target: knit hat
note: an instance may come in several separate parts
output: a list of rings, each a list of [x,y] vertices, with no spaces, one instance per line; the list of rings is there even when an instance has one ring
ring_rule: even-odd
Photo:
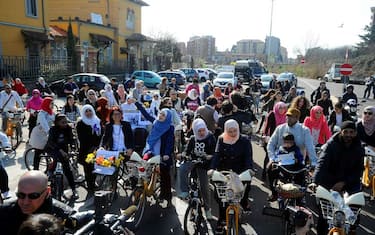
[[[352,129],[356,130],[356,126],[354,122],[352,121],[345,121],[342,123],[341,130],[348,129]]]
[[[292,116],[298,118],[300,117],[300,111],[298,109],[294,108],[289,108],[286,114],[288,116]]]

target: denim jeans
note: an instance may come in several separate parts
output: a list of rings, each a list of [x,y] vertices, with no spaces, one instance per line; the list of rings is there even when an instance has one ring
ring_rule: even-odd
[[[202,197],[204,204],[205,210],[209,210],[209,189],[207,171],[206,169],[200,168],[196,168],[200,184],[200,189]],[[189,180],[188,176],[194,165],[190,162],[186,162],[180,166],[179,170],[180,184],[180,188],[181,192],[189,192]]]

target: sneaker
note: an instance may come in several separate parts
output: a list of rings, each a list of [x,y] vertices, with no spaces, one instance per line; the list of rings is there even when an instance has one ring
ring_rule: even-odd
[[[12,197],[13,196],[11,192],[9,191],[2,193],[3,200],[4,199],[8,199]]]
[[[210,209],[206,210],[205,211],[207,221],[208,220],[212,220],[213,218],[212,214]]]
[[[178,197],[184,200],[186,200],[188,198],[189,194],[188,192],[180,192],[182,193],[178,194]]]

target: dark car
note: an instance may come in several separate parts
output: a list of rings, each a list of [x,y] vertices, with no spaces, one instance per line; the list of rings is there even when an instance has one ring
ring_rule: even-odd
[[[177,85],[184,85],[186,80],[186,76],[183,72],[179,71],[162,71],[157,73],[162,77],[167,77],[169,83],[171,82],[171,78],[176,78],[176,81]]]
[[[89,85],[90,89],[92,89],[98,92],[103,89],[104,89],[105,84],[110,83],[110,81],[107,76],[101,74],[89,73],[78,73],[80,74],[76,74],[72,75],[74,82],[79,86],[77,87],[81,88],[83,84],[87,83]],[[50,87],[53,92],[59,96],[65,96],[63,89],[65,82],[66,84],[67,78],[63,79],[50,83]]]
[[[196,69],[190,68],[180,68],[179,70],[183,72],[184,73],[186,77],[186,81],[189,82],[190,82],[194,79],[192,78],[198,78],[199,76],[198,71]]]
[[[295,74],[290,72],[286,72],[279,74],[279,75],[276,80],[278,81],[285,82],[285,80],[289,80],[288,81],[291,86],[293,86],[297,87],[298,81],[297,83],[297,78]]]

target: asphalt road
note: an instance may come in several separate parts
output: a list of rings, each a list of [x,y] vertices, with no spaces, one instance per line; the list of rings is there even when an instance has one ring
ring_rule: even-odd
[[[262,147],[258,145],[255,137],[252,142],[255,166],[259,170],[253,179],[250,195],[253,201],[251,214],[244,218],[244,223],[242,226],[241,234],[258,234],[262,235],[273,234],[282,234],[281,229],[281,221],[279,218],[262,215],[262,210],[264,206],[268,204],[266,199],[270,192],[266,184],[260,178],[264,155],[264,151]],[[140,235],[159,234],[183,234],[183,219],[187,204],[186,202],[174,197],[173,202],[174,207],[167,209],[162,209],[156,205],[146,208],[145,216],[140,227],[136,233]],[[26,171],[24,163],[23,154],[27,145],[23,143],[17,148],[17,155],[15,159],[3,159],[3,161],[9,176],[9,183],[10,189],[14,192],[16,189],[18,178]],[[363,209],[361,217],[361,224],[357,234],[375,234],[375,201],[369,201],[367,196],[366,201],[366,207]],[[86,190],[83,188],[79,188],[80,197],[75,203],[71,204],[77,210],[82,211],[88,208],[92,209],[94,205],[92,198],[86,199]],[[318,87],[320,81],[299,78],[299,87],[305,89],[308,98],[312,90]],[[328,88],[331,90],[331,94],[333,99],[342,95],[342,84],[331,83],[327,83]],[[111,210],[116,213],[125,205],[126,195],[121,190],[119,197],[115,202]],[[355,85],[355,91],[358,97],[363,97],[364,86],[360,85]],[[314,198],[307,196],[307,202],[308,206],[312,211],[316,211],[314,204]],[[375,100],[371,99],[361,103],[360,109],[368,105],[375,105]],[[212,204],[214,219],[218,215],[215,203]],[[27,136],[27,127],[24,127],[24,136]],[[57,105],[61,105],[63,101],[59,100]],[[216,223],[212,221],[212,228],[214,228]]]

